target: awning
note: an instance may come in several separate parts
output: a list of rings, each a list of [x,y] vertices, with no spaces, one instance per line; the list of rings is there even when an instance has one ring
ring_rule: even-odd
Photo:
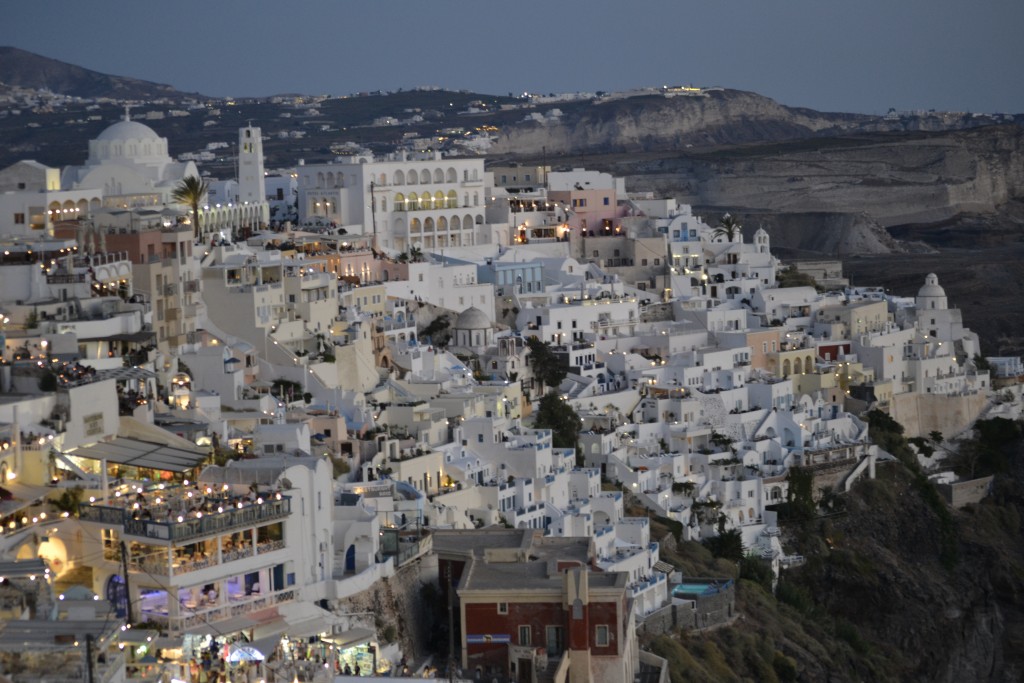
[[[0,515],[7,515],[29,506],[48,495],[53,490],[47,487],[26,485],[13,481],[3,482],[2,489],[8,492],[11,497],[0,502]]]
[[[324,638],[325,641],[332,643],[341,649],[349,648],[368,643],[373,639],[375,634],[373,630],[364,628],[354,628],[341,634],[329,636]]]
[[[238,616],[225,620],[200,624],[188,629],[186,633],[192,635],[202,636],[206,635],[217,636],[224,636],[233,634],[246,629],[252,628],[257,623],[245,616]]]
[[[80,447],[71,451],[72,455],[98,460],[105,460],[110,464],[115,464],[175,472],[185,472],[198,466],[208,457],[206,452],[175,447],[147,441],[119,437],[110,442],[99,442],[90,446]]]
[[[672,565],[666,562],[660,560],[653,565],[653,570],[668,574],[675,572],[676,568]]]
[[[249,646],[261,653],[266,658],[271,657],[280,643],[282,634],[278,633],[267,637],[252,641]]]

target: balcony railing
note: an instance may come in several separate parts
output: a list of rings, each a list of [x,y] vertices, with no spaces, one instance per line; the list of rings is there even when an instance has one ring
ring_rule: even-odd
[[[48,284],[78,284],[86,282],[86,273],[78,273],[68,274],[55,274],[46,276],[46,280]]]
[[[179,521],[156,521],[133,518],[129,509],[96,505],[84,503],[80,507],[80,519],[112,526],[121,526],[125,535],[165,541],[184,541],[251,526],[263,522],[286,518],[290,515],[290,497],[284,496],[279,500],[273,499],[257,504],[246,505],[240,508],[228,509],[221,513],[213,512],[198,518],[193,517],[183,518]]]
[[[178,290],[178,283],[167,283],[164,287],[164,296],[172,296],[177,294]]]
[[[188,629],[207,624],[215,625],[219,622],[253,612],[296,599],[297,592],[293,587],[264,595],[247,597],[228,603],[190,612],[188,614],[172,617],[168,616],[165,611],[142,609],[142,616],[146,619],[166,627],[173,633],[180,633]]]

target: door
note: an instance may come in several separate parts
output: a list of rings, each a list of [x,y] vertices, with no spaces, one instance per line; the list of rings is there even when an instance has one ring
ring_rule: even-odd
[[[533,683],[533,663],[532,659],[520,658],[517,664],[517,683]]]
[[[546,646],[548,657],[560,657],[564,650],[563,635],[563,629],[559,626],[546,626]]]

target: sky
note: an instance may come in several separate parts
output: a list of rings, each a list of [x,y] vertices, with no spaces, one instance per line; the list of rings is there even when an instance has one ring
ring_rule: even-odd
[[[101,72],[170,84],[179,90],[234,97],[293,93],[334,95],[432,85],[491,94],[626,90],[634,87],[672,85],[720,86],[757,92],[783,104],[829,111],[884,113],[889,109],[1024,113],[1024,0],[628,0],[178,0],[169,3],[146,0],[20,0],[6,3],[0,21],[0,45],[14,46]]]

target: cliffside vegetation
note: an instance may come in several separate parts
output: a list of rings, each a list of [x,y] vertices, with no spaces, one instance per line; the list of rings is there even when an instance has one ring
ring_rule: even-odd
[[[663,555],[690,575],[724,574],[738,576],[737,608],[741,615],[736,624],[705,633],[677,634],[646,639],[642,645],[670,661],[672,681],[1016,681],[1024,677],[1024,549],[1021,539],[1024,510],[1024,444],[1021,423],[1008,420],[984,420],[966,450],[979,453],[973,464],[975,474],[994,473],[994,493],[978,505],[952,511],[921,471],[900,426],[881,413],[870,415],[872,436],[898,458],[879,466],[877,479],[858,482],[850,493],[841,495],[840,511],[786,523],[783,531],[787,552],[805,555],[806,564],[783,572],[773,595],[763,571],[751,557],[737,562],[714,557],[708,549],[696,543],[666,543]]]

